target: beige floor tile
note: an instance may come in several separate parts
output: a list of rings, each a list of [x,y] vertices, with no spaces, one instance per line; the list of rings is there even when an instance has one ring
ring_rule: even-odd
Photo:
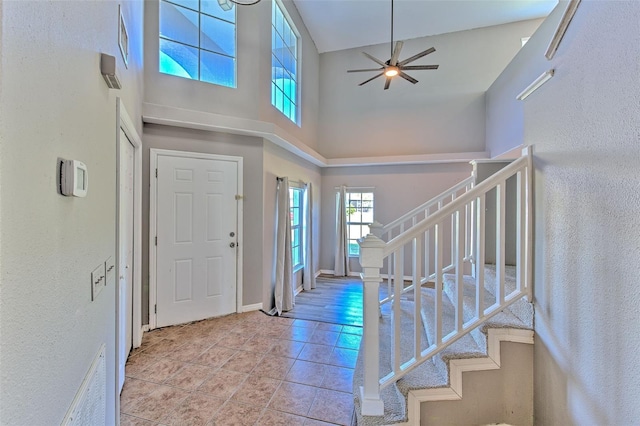
[[[315,329],[320,323],[321,322],[307,320],[297,319],[293,322],[292,326],[303,327],[312,328]]]
[[[324,377],[320,387],[326,388],[332,390],[350,393],[353,389],[353,378],[354,370],[350,368],[339,367],[330,365],[327,365],[325,371]]]
[[[173,351],[167,354],[166,357],[180,361],[185,362],[192,362],[212,346],[207,343],[201,343],[190,341],[182,345]]]
[[[334,346],[337,341],[340,334],[335,332],[322,330],[316,328],[314,332],[309,341],[310,343],[326,345],[330,346]]]
[[[343,325],[328,323],[322,323],[318,324],[317,329],[320,330],[336,332],[340,333],[342,330]]]
[[[262,413],[263,408],[252,405],[229,400],[224,405],[215,415],[212,422],[209,423],[210,426],[250,426],[255,424]]]
[[[274,345],[278,342],[278,339],[261,335],[258,334],[247,340],[241,349],[247,351],[262,353],[266,353],[270,351]]]
[[[206,351],[193,361],[196,363],[210,366],[211,367],[220,367],[230,359],[237,351],[232,349],[214,346]]]
[[[186,364],[185,366],[164,382],[165,384],[189,391],[193,391],[205,382],[206,379],[216,371],[214,368],[196,364]]]
[[[304,426],[333,426],[336,424],[334,423],[330,423],[312,419],[307,418],[304,424]]]
[[[319,387],[322,383],[328,365],[306,361],[299,359],[297,359],[285,378],[286,381],[291,382],[299,383],[307,385]]]
[[[124,414],[121,414],[120,419],[120,426],[153,426],[158,424],[154,422]]]
[[[304,343],[295,341],[285,340],[281,340],[276,342],[272,348],[268,353],[275,356],[281,356],[291,358],[297,358],[304,346]]]
[[[277,379],[281,379],[285,377],[296,360],[290,358],[266,355],[251,372],[252,375]]]
[[[221,369],[219,369],[211,375],[197,390],[199,392],[205,393],[218,398],[225,400],[231,397],[234,393],[241,385],[245,381],[248,376],[247,374]]]
[[[306,420],[306,417],[297,416],[292,414],[266,409],[256,424],[258,426],[303,426]]]
[[[239,334],[233,333],[225,333],[216,343],[216,345],[238,350],[242,348],[250,338]]]
[[[249,376],[236,391],[233,395],[231,399],[236,401],[258,406],[263,408],[267,406],[271,398],[278,388],[281,382],[278,380],[265,377]]]
[[[264,354],[255,352],[243,351],[237,351],[222,367],[228,370],[239,371],[237,372],[247,373],[251,372],[264,356]]]
[[[142,397],[146,397],[154,391],[158,389],[161,385],[154,383],[146,381],[133,378],[126,378],[121,394],[121,406],[125,403],[129,403],[138,399]]]
[[[351,368],[355,368],[356,363],[357,359],[358,351],[349,349],[335,347],[329,359],[328,363],[334,365],[338,366]]]
[[[132,406],[130,412],[126,413],[138,417],[153,421],[158,421],[169,414],[183,401],[188,397],[189,393],[179,389],[166,386],[162,386],[149,395],[136,401]]]
[[[223,405],[225,401],[201,394],[192,394],[172,412],[160,420],[162,424],[177,425],[204,426],[213,418],[216,413]]]
[[[287,325],[282,325],[267,323],[263,323],[263,327],[261,329],[260,334],[266,337],[278,338],[286,331],[291,327]]]
[[[308,413],[308,417],[328,422],[347,426],[351,424],[354,407],[352,394],[323,389],[319,389],[312,405]]]
[[[333,350],[332,346],[321,345],[309,343],[306,343],[304,347],[300,354],[298,355],[298,359],[314,362],[323,363],[328,363],[332,355]]]
[[[163,382],[172,376],[186,365],[185,363],[167,358],[163,358],[151,367],[146,369],[140,374],[137,377],[141,379],[158,383],[162,383]]]
[[[282,411],[297,415],[306,416],[316,395],[317,388],[305,385],[295,383],[283,382],[274,395],[269,404],[268,408],[273,410]]]
[[[135,355],[130,356],[126,363],[125,368],[125,375],[129,377],[134,377],[142,373],[143,371],[159,361],[160,359],[159,357],[147,354],[143,352]]]
[[[283,332],[280,338],[285,339],[304,342],[308,342],[314,332],[314,328],[292,326],[288,328],[285,332]]]
[[[360,335],[349,334],[345,333],[341,333],[337,341],[336,346],[338,347],[355,350],[359,350],[360,345],[362,338]]]

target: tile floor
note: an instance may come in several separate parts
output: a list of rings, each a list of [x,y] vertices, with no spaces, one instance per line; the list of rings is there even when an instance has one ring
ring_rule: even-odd
[[[281,425],[285,426],[338,424],[351,425],[353,411],[352,380],[362,328],[318,322],[267,316],[257,311],[155,330],[144,334],[142,346],[132,352],[126,365],[126,379],[121,398],[121,425]]]

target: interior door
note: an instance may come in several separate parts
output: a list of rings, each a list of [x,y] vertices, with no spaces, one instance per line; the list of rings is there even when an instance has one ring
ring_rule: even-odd
[[[124,367],[132,346],[133,286],[133,280],[134,228],[134,204],[135,186],[134,182],[135,170],[134,154],[135,149],[122,129],[120,129],[119,172],[120,179],[119,184],[119,243],[118,254],[119,258],[118,283],[119,307],[119,332],[120,363],[119,384],[121,390],[124,383]]]
[[[235,312],[236,304],[237,202],[234,195],[238,194],[237,162],[225,160],[159,155],[157,165],[157,249],[156,274],[157,280],[156,303],[156,325],[160,327],[213,317]]]

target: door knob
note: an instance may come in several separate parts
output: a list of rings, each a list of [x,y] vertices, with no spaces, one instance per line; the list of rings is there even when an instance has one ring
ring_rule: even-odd
[[[235,242],[232,242],[228,245],[232,248],[234,248],[236,246]]]

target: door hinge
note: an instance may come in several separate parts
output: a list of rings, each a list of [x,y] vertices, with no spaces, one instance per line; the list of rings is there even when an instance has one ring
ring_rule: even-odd
[[[158,243],[158,239],[156,235],[155,237],[155,245],[156,247]]]
[[[157,314],[157,305],[158,304],[154,305],[154,313]]]
[[[156,167],[155,172],[155,176],[157,179],[158,175],[158,170]]]
[[[243,200],[244,196],[242,195],[236,194],[235,196],[235,200]]]

